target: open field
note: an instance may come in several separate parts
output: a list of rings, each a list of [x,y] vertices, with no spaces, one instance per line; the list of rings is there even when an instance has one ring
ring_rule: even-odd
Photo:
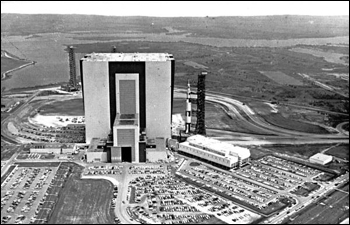
[[[265,147],[268,149],[274,151],[272,152],[276,152],[284,154],[295,155],[293,156],[308,158],[315,154],[320,152],[325,149],[327,149],[335,145],[325,144],[327,145],[322,144],[318,144],[316,145],[289,145],[273,146]]]
[[[329,132],[325,129],[319,126],[311,124],[304,123],[294,120],[288,119],[284,117],[280,114],[272,114],[268,115],[262,116],[267,122],[275,126],[281,127],[287,129],[303,132],[310,133],[324,134],[328,134]]]
[[[317,45],[313,46],[313,49],[320,50],[320,51],[336,53],[348,55],[349,53],[349,45],[336,45],[328,44],[326,45]],[[307,48],[311,46],[298,45],[297,47],[303,48]]]
[[[296,85],[298,86],[303,85],[303,82],[287,75],[279,71],[258,71],[262,74],[266,76],[275,82],[276,82],[282,85]]]
[[[345,219],[349,217],[349,194],[339,191],[334,191],[333,193],[326,197],[320,199],[318,202],[307,207],[296,215],[292,216],[293,219],[286,222],[289,224],[338,224]],[[342,190],[349,192],[349,184],[347,184]]]
[[[192,67],[196,69],[207,69],[208,67],[197,63],[192,61],[187,61],[182,64],[184,64],[188,66]]]
[[[337,53],[326,51],[328,52],[317,50],[319,49],[311,48],[301,48],[297,47],[299,48],[292,48],[289,50],[301,53],[308,54],[318,57],[321,57],[325,60],[332,63],[348,65],[348,61],[347,64],[344,60],[340,59],[345,56],[344,54]]]
[[[73,173],[68,179],[59,197],[59,199],[49,221],[50,224],[63,224],[67,223],[70,224],[74,223],[87,224],[98,224],[114,223],[114,216],[111,215],[110,204],[112,197],[113,185],[109,182],[105,180],[81,180],[80,175],[83,169],[82,167],[75,164],[75,168],[73,169]]]
[[[330,95],[328,91],[309,85],[292,87],[273,82],[267,77],[261,75],[260,71],[279,71],[289,77],[302,82],[302,78],[294,73],[296,72],[311,73],[319,73],[321,68],[333,66],[320,58],[290,51],[284,48],[230,48],[226,47],[216,48],[209,46],[183,42],[154,42],[143,41],[139,42],[130,41],[77,44],[64,36],[49,35],[43,39],[18,40],[17,46],[25,51],[28,58],[38,61],[36,65],[17,72],[6,82],[2,83],[2,87],[13,88],[68,81],[68,57],[63,45],[67,43],[72,44],[76,47],[76,59],[80,58],[84,53],[97,52],[111,52],[111,45],[116,45],[119,52],[171,52],[177,61],[185,60],[195,62],[207,66],[210,72],[207,78],[207,89],[243,96],[254,97],[274,101],[285,101],[308,105],[315,99],[323,100],[335,98],[334,94]],[[184,86],[189,78],[194,86],[197,79],[197,75],[200,70],[181,63],[176,63],[176,72],[185,75],[176,77],[175,84]],[[34,48],[39,42],[41,46],[40,51]],[[346,71],[346,68],[340,67],[337,72]],[[3,43],[4,48],[14,48],[7,44]],[[58,39],[57,43],[51,39]],[[77,69],[79,72],[79,66],[77,62]]]
[[[326,154],[341,158],[342,159],[350,160],[349,159],[349,144],[345,145],[342,145],[332,148],[326,152]]]
[[[49,104],[45,105],[38,110],[40,110],[40,114],[45,115],[53,115],[72,116],[80,116],[84,115],[83,100],[84,99],[70,99],[72,100],[59,101]]]
[[[89,30],[91,33],[116,32],[129,34],[137,32],[158,33],[162,32],[171,33],[175,31],[192,32],[194,37],[210,37],[233,38],[258,39],[280,39],[312,37],[325,37],[344,36],[349,35],[349,18],[345,16],[324,17],[310,16],[269,16],[247,17],[184,17],[174,18],[136,17],[128,17],[85,15],[31,15],[9,14],[3,14],[1,22],[2,32],[9,32],[9,34],[24,35],[49,32],[67,32],[84,33]],[[51,21],[57,21],[53,27]],[[317,26],[310,23],[311,19]]]

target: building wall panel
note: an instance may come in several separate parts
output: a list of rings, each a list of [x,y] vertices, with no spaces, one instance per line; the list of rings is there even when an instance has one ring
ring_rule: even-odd
[[[146,127],[147,137],[152,138],[160,137],[169,138],[171,137],[171,105],[172,107],[171,98],[172,97],[171,90],[171,61],[159,62],[151,62],[146,62]]]
[[[86,125],[86,143],[90,143],[91,139],[96,137],[99,138],[105,138],[109,133],[111,128],[110,123],[110,111],[109,106],[110,102],[109,97],[108,66],[108,62],[98,61],[83,61],[83,78],[84,100],[85,121]]]

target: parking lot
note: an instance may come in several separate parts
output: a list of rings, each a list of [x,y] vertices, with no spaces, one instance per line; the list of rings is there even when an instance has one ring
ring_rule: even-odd
[[[259,211],[263,213],[270,213],[279,209],[283,208],[283,204],[279,200],[285,196],[290,196],[291,193],[296,195],[295,188],[310,186],[312,182],[316,184],[314,179],[324,172],[322,171],[280,158],[269,155],[252,162],[248,166],[229,172],[207,165],[202,164],[194,166],[190,166],[193,160],[186,160],[179,171],[180,175],[205,187],[207,187],[211,190],[219,192],[237,199],[253,210]],[[317,189],[312,187],[309,192]],[[309,189],[305,188],[305,192]]]
[[[227,223],[245,223],[252,222],[261,216],[242,208],[232,202],[208,192],[197,188],[173,177],[167,176],[153,176],[150,175],[137,177],[130,182],[129,189],[133,188],[136,190],[131,194],[131,198],[139,205],[132,207],[130,211],[137,220],[144,221],[151,223],[197,223],[210,222],[223,223],[223,221]]]
[[[113,175],[120,175],[122,174],[123,166],[111,165],[97,165],[95,166],[87,166],[84,170],[83,175],[108,175],[106,174]]]
[[[144,165],[136,165],[134,166],[130,166],[128,172],[130,174],[135,174],[139,175],[144,174],[165,174],[166,172],[163,165],[148,165],[150,166]]]
[[[42,200],[45,196],[45,194],[49,188],[49,185],[52,181],[58,168],[56,167],[40,167],[36,168],[30,167],[16,167],[2,184],[1,191],[1,208],[2,224],[5,223],[14,224],[35,222],[34,216]]]

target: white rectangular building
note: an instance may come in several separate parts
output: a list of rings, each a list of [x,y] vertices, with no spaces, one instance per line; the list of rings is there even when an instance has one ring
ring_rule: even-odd
[[[238,168],[248,163],[250,159],[250,150],[246,148],[235,146],[231,144],[212,139],[200,135],[196,135],[188,138],[186,142],[180,143],[178,151],[203,159],[217,165],[222,166],[226,168]]]
[[[325,165],[331,162],[332,162],[333,158],[332,156],[320,153],[318,153],[314,155],[309,158],[309,160],[311,163],[322,164],[320,165]]]

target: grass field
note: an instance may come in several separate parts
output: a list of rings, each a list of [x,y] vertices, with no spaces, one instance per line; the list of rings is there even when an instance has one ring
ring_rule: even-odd
[[[346,65],[346,62],[343,62],[345,61],[340,58],[346,56],[343,54],[327,51],[327,52],[313,48],[301,48],[297,47],[299,48],[293,48],[289,50],[301,53],[308,54],[318,57],[322,57],[325,60],[329,62],[338,64],[342,64]],[[348,53],[347,54],[348,56]]]
[[[258,71],[262,74],[266,76],[277,83],[283,85],[299,85],[297,86],[303,85],[303,82],[287,75],[279,71]]]
[[[114,217],[111,213],[110,208],[110,204],[112,197],[113,185],[109,182],[105,180],[81,180],[80,175],[83,168],[77,164],[73,170],[73,174],[69,177],[61,193],[58,201],[50,219],[48,224],[109,224],[114,223]]]
[[[263,115],[262,117],[269,123],[275,126],[283,128],[290,130],[294,130],[296,131],[309,133],[322,134],[330,134],[327,130],[322,127],[315,125],[301,122],[294,120],[288,119],[284,117],[280,114],[271,114],[267,115]]]
[[[331,147],[335,145],[329,144],[317,144],[315,145],[287,145],[275,146],[277,145],[266,147],[266,148],[273,151],[273,152],[277,152],[279,153],[293,155],[301,157],[299,156],[301,156],[305,158],[308,158],[315,154],[320,152],[323,150]]]
[[[71,116],[84,116],[83,99],[71,99],[73,100],[60,101],[45,105],[38,110],[40,110],[40,114],[45,115],[52,115]]]
[[[349,209],[348,211],[349,203],[349,194],[344,193],[339,191],[335,191],[329,196],[325,198],[320,199],[316,204],[312,204],[299,213],[295,216],[292,216],[293,220],[290,220],[286,223],[293,224],[338,224],[345,219],[349,217]],[[349,183],[341,190],[349,192]],[[326,205],[320,205],[321,201]]]
[[[325,153],[329,155],[330,155],[344,159],[349,160],[349,144],[345,144],[347,145],[342,145],[332,148]]]

